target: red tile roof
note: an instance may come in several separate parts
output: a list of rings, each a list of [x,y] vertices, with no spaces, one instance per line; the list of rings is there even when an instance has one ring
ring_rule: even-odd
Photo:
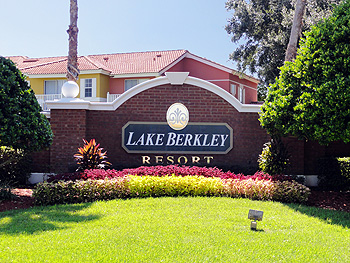
[[[78,57],[78,65],[80,71],[99,70],[104,70],[111,73],[113,75],[128,74],[151,73],[158,73],[179,59],[189,51],[185,50],[174,50],[172,51],[156,51],[146,52],[124,53],[97,55],[82,56]],[[17,56],[13,57],[9,57],[23,73],[30,75],[43,74],[65,74],[67,66],[67,57],[32,58],[21,56]]]
[[[42,61],[41,61],[42,63],[33,64],[26,62],[25,61],[22,65],[18,64],[18,67],[23,73],[31,75],[34,74],[34,75],[39,74],[66,74],[67,72],[67,58],[65,57],[63,58],[51,58],[51,60],[47,60],[46,62]],[[91,70],[93,70],[104,69],[97,66],[86,57],[82,56],[83,57],[78,57],[78,62],[80,71]]]
[[[157,73],[161,71],[166,67],[175,61],[188,52],[189,51],[183,50],[177,50],[173,51],[157,51],[147,52],[125,53],[119,54],[101,55],[97,55],[87,56],[94,61],[97,61],[103,65],[107,68],[114,74],[121,74],[144,73]]]

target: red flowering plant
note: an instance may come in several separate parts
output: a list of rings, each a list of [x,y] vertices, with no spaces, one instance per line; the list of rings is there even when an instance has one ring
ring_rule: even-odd
[[[291,181],[294,179],[290,176],[276,175],[272,176],[266,173],[259,171],[252,175],[236,174],[229,171],[225,172],[216,167],[181,166],[177,165],[159,166],[142,166],[137,168],[125,169],[120,171],[111,169],[106,170],[95,168],[82,170],[78,173],[68,174],[59,174],[54,177],[55,181],[62,180],[79,180],[81,179],[86,180],[90,179],[93,180],[108,179],[127,176],[127,175],[148,176],[162,177],[167,176],[178,176],[182,177],[187,176],[201,176],[215,178],[220,178],[224,180],[232,179],[241,180],[251,179],[256,180],[279,181]]]
[[[107,160],[107,154],[106,156],[107,151],[103,152],[103,148],[100,148],[100,144],[96,143],[95,139],[91,139],[90,142],[89,142],[84,139],[83,138],[84,146],[79,148],[78,149],[78,153],[74,155],[75,160],[77,161],[78,167],[77,171],[83,171],[87,169],[102,169],[106,168],[111,165]]]

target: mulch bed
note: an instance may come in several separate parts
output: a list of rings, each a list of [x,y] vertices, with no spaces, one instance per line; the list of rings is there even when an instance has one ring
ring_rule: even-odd
[[[9,210],[18,209],[24,209],[28,208],[33,207],[34,200],[32,196],[32,189],[22,188],[17,188],[12,190],[12,194],[16,195],[13,200],[8,200],[0,201],[0,212]]]
[[[350,191],[346,192],[322,191],[316,190],[312,190],[307,205],[327,209],[343,211],[350,212]],[[15,209],[23,209],[33,207],[32,189],[24,188],[17,188],[12,190],[12,193],[17,196],[12,200],[4,201],[0,201],[0,212]]]
[[[350,191],[344,192],[326,191],[322,191],[312,190],[307,205],[312,206],[328,209],[342,211],[350,212]]]

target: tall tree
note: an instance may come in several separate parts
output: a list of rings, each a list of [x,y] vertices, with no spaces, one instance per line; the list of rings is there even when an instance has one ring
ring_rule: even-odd
[[[228,0],[226,4],[227,10],[233,13],[226,26],[227,33],[231,35],[233,42],[239,44],[238,48],[230,55],[230,59],[237,63],[238,69],[243,72],[247,70],[258,75],[263,86],[267,85],[274,82],[280,71],[279,69],[284,63],[286,51],[293,22],[293,18],[295,11],[296,0]],[[306,3],[302,29],[303,31],[308,30],[315,24],[323,18],[327,17],[331,13],[333,4],[338,4],[342,0],[308,0]]]
[[[77,0],[70,0],[70,23],[69,28],[67,32],[69,36],[69,50],[67,68],[67,77],[68,81],[77,81],[79,76],[80,71],[79,73],[77,58],[78,28],[77,26],[78,12]]]
[[[306,33],[306,38],[301,40],[301,44],[298,55],[294,62],[286,62],[281,69],[281,74],[274,84],[269,87],[269,92],[260,115],[261,125],[272,135],[291,135],[308,140],[316,140],[323,144],[327,144],[333,141],[342,141],[346,143],[350,142],[350,66],[350,0],[346,0],[337,7],[329,18],[318,24]]]

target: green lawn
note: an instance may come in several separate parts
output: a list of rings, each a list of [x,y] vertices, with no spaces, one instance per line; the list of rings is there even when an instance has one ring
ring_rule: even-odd
[[[0,213],[0,262],[207,262],[350,262],[350,214],[296,205],[289,205],[273,202],[252,201],[247,199],[215,198],[202,197],[192,198],[171,198],[167,197],[108,201],[84,204],[37,207],[32,209],[4,212]],[[250,231],[250,222],[247,218],[249,209],[264,210],[264,220],[258,223],[258,231]]]

